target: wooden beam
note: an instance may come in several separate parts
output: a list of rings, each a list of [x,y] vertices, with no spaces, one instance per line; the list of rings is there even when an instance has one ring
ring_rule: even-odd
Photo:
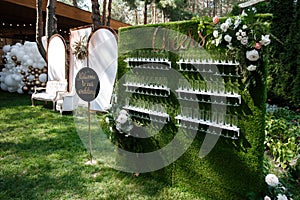
[[[60,2],[56,2],[56,15],[78,21],[88,24],[92,24],[91,13],[91,12],[80,9]],[[1,0],[1,1],[21,6],[33,9],[35,10],[36,8],[35,0]],[[111,28],[115,29],[116,30],[121,27],[130,26],[129,24],[123,23],[112,19],[111,22]],[[43,1],[43,11],[46,11],[47,1]]]

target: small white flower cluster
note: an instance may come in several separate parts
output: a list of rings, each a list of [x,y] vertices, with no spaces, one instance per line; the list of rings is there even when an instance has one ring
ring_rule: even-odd
[[[236,39],[241,42],[242,45],[247,45],[248,43],[248,38],[247,34],[245,30],[246,29],[248,28],[247,25],[243,25],[242,29],[239,29],[238,33],[237,31],[236,34]]]
[[[286,190],[286,188],[280,184],[279,180],[277,176],[273,174],[269,174],[265,177],[265,181],[271,188],[275,188],[280,189],[281,192],[285,192]],[[285,194],[281,193],[276,194],[278,195],[275,194],[277,200],[292,200],[292,198],[288,198]],[[264,200],[272,200],[271,197],[267,196],[266,197],[265,195]]]

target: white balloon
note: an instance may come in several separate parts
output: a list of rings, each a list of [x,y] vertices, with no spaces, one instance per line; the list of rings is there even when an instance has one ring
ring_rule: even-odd
[[[44,68],[44,64],[42,63],[37,63],[37,68],[39,69],[43,69]]]
[[[24,50],[23,52],[23,47],[21,50],[21,47],[17,53],[16,52],[17,60],[21,60],[25,54]]]
[[[47,82],[47,74],[43,73],[39,75],[39,81],[45,83],[43,82]]]
[[[27,78],[28,81],[31,81],[35,79],[35,76],[31,75],[30,74]]]
[[[12,47],[10,53],[11,51],[11,56],[16,55],[19,50],[19,47],[14,46]]]
[[[22,87],[24,86],[20,86],[17,90],[17,91],[19,94],[23,94],[23,92]]]
[[[32,59],[28,59],[27,62],[28,65],[33,65],[33,60]]]
[[[11,74],[10,74],[6,76],[5,79],[4,83],[9,87],[15,87],[19,84],[13,79],[13,75]]]
[[[29,57],[26,53],[22,58],[23,61],[25,61],[29,59]]]
[[[17,76],[13,78],[18,82],[21,82],[22,78],[23,77],[19,75],[15,75]]]
[[[17,91],[17,87],[9,87],[6,89],[10,92],[14,92]]]
[[[8,89],[7,85],[5,83],[1,83],[1,89],[5,91],[9,90]]]
[[[11,50],[11,46],[9,45],[4,45],[2,49],[4,53],[6,53],[10,51]]]

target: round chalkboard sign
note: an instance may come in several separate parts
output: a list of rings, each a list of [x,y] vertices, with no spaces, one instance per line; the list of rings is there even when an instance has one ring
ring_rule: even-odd
[[[75,88],[76,92],[81,99],[88,102],[93,101],[97,96],[99,92],[100,88],[100,82],[96,72],[91,68],[87,67],[83,67],[85,68],[80,69],[76,76],[75,81]]]

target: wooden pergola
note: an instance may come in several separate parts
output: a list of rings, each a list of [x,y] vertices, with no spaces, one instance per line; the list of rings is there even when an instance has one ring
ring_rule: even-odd
[[[11,38],[23,40],[29,40],[34,41],[36,28],[35,29],[36,21],[36,0],[1,0],[0,3],[0,38]],[[66,4],[60,2],[56,2],[56,9],[57,27],[58,33],[62,35],[64,38],[68,39],[69,32],[70,28],[73,28],[92,24],[91,12],[86,11]],[[124,23],[111,19],[111,28],[117,32],[120,27],[131,26],[128,24]],[[46,14],[46,7],[47,1],[43,1],[43,17],[45,22]]]

